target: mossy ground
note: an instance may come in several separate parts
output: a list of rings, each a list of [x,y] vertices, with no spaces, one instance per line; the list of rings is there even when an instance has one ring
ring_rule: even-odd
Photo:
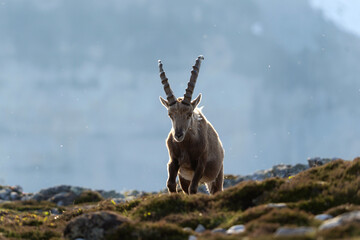
[[[131,222],[121,225],[108,239],[135,239],[187,239],[188,235],[196,233],[183,231],[184,226],[194,229],[198,224],[202,224],[208,229],[213,229],[218,227],[227,228],[237,224],[245,224],[246,232],[239,236],[231,236],[220,234],[213,234],[208,230],[201,234],[197,234],[199,239],[238,239],[242,236],[246,236],[252,239],[273,239],[275,230],[281,226],[295,227],[300,226],[308,226],[316,228],[322,223],[314,218],[315,214],[326,213],[335,216],[351,211],[360,209],[360,157],[352,161],[336,160],[325,165],[310,169],[294,176],[285,179],[273,178],[262,181],[251,181],[243,182],[220,193],[213,196],[201,194],[190,196],[182,194],[160,194],[148,195],[129,202],[117,204],[110,200],[102,200],[98,195],[89,192],[83,195],[75,205],[57,209],[62,215],[51,215],[50,210],[58,207],[48,202],[21,201],[0,204],[0,238],[13,239],[63,239],[63,231],[67,223],[73,218],[88,212],[107,210],[115,212],[129,218]],[[353,223],[325,231],[319,231],[310,236],[301,237],[295,239],[339,239],[360,236],[360,223]],[[286,203],[287,207],[283,208],[269,207],[268,203]]]

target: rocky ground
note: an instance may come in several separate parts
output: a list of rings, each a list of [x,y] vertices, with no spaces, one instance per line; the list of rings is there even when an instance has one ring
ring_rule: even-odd
[[[64,185],[41,190],[37,193],[23,193],[21,186],[0,186],[0,239],[146,239],[238,239],[244,237],[255,239],[320,239],[339,239],[360,237],[360,158],[350,161],[314,158],[308,160],[308,165],[277,165],[270,169],[261,171],[245,176],[226,175],[224,186],[224,192],[211,196],[202,193],[192,196],[187,196],[181,193],[169,195],[164,191],[150,193],[134,191],[122,192],[95,190]],[[205,187],[201,186],[199,192],[207,193]]]

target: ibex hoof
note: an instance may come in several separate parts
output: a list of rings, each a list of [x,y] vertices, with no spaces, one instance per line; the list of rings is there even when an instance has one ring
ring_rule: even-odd
[[[169,183],[168,181],[167,186],[169,193],[176,193],[176,183]]]

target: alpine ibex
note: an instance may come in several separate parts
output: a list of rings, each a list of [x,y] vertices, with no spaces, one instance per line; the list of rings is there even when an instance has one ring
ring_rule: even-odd
[[[171,89],[164,71],[160,59],[159,62],[160,77],[168,100],[166,100],[160,96],[160,101],[166,107],[169,116],[172,122],[172,128],[166,141],[170,159],[168,163],[168,172],[167,187],[170,194],[176,192],[176,177],[179,176],[180,185],[184,193],[189,194],[193,194],[197,193],[199,183],[205,183],[210,194],[223,190],[223,167],[224,151],[220,140],[216,131],[197,106],[201,99],[201,93],[195,100],[191,101],[201,62],[205,58],[200,55],[197,59],[192,71],[189,83],[183,98],[176,99]]]

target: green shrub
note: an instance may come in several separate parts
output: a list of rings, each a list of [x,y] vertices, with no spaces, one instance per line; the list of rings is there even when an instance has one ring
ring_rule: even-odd
[[[103,200],[103,198],[100,193],[93,191],[84,191],[74,200],[74,204],[88,203],[95,202],[99,202]]]

